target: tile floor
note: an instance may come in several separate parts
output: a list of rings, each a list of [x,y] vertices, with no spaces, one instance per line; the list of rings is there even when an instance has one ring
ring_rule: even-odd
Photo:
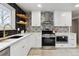
[[[28,56],[79,56],[79,48],[63,48],[51,49],[44,49],[38,48],[40,49],[35,48],[37,49],[33,48],[35,49],[31,49],[31,51],[30,51]]]

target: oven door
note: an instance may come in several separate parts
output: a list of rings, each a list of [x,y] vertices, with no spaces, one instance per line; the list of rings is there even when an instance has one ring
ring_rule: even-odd
[[[58,36],[57,35],[56,42],[68,42],[68,36]]]
[[[55,37],[51,38],[45,38],[47,37],[44,38],[43,36],[42,41],[42,46],[55,46]]]

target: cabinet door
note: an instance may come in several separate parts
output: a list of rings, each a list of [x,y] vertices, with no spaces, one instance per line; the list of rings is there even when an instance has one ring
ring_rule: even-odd
[[[32,35],[30,35],[30,44],[32,48],[35,48],[35,33],[32,33]]]
[[[72,24],[71,25],[72,22],[72,18],[71,20],[72,16],[72,13],[69,11],[55,11],[54,14],[54,26],[71,26]]]
[[[35,33],[34,37],[35,35],[35,47],[40,48],[42,46],[41,43],[42,45],[41,40],[41,33]]]
[[[23,39],[18,42],[14,43],[10,48],[10,55],[13,56],[24,56],[28,55],[29,51],[30,51],[31,47],[35,45],[35,41],[34,43],[32,42],[36,40],[33,40],[33,37],[35,36],[30,35],[23,38]],[[26,34],[25,33],[25,35],[26,35]]]
[[[28,54],[30,46],[29,45],[29,41],[28,36],[23,39],[23,44],[22,42],[23,45],[22,46],[23,56],[26,56]]]
[[[63,21],[64,21],[63,19],[61,23],[61,12],[59,12],[55,11],[54,14],[54,26],[62,26],[63,25]]]
[[[30,45],[31,47],[35,47],[35,34],[31,34],[33,35],[30,35]]]
[[[10,47],[10,55],[13,56],[24,56],[24,41],[22,40],[14,44]]]
[[[73,34],[69,35],[69,40],[68,41],[69,47],[77,47],[76,36],[76,34]]]
[[[67,48],[68,46],[68,44],[56,44],[56,48]]]
[[[41,26],[41,12],[39,11],[32,11],[32,26]]]

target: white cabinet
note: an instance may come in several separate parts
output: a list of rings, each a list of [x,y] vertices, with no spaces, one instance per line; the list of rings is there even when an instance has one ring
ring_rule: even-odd
[[[32,11],[32,20],[31,23],[32,21],[32,26],[41,26],[41,11]]]
[[[60,44],[56,44],[56,48],[67,48],[68,46],[68,44],[66,43],[58,43]]]
[[[32,39],[31,40],[33,49],[34,48],[41,48],[42,47],[41,43],[42,45],[41,41],[42,43],[41,38],[41,33],[32,33]]]
[[[38,33],[33,33],[30,35],[25,37],[21,40],[17,42],[12,45],[11,44],[10,51],[10,55],[13,56],[24,56],[28,55],[29,52],[31,48],[41,48],[42,47],[41,43],[42,45],[41,40],[41,33],[40,32]],[[25,33],[25,35],[26,35],[26,34]]]
[[[69,36],[68,45],[70,47],[77,47],[77,45],[76,34],[72,34]]]
[[[25,54],[25,49],[24,40],[22,40],[14,44],[10,47],[10,55],[13,56],[24,56]]]
[[[25,55],[29,55],[28,54],[31,48],[32,47],[30,43],[31,43],[31,39],[30,35],[24,38],[25,39],[24,42],[25,48],[24,46],[24,51]]]
[[[40,48],[42,45],[41,46],[42,42],[41,44],[42,40],[41,42],[42,37],[41,39],[41,33],[35,33],[35,47]]]
[[[54,11],[54,26],[71,26],[72,24],[72,15],[71,11]]]
[[[25,37],[21,40],[17,42],[12,45],[11,44],[10,51],[10,55],[13,56],[26,56],[28,53],[31,47],[29,44],[30,44],[30,39],[29,41],[30,37],[31,36],[27,36]]]
[[[30,34],[30,41],[31,39],[30,43],[31,47],[33,47],[34,49],[35,45],[35,36],[33,32],[31,36]]]

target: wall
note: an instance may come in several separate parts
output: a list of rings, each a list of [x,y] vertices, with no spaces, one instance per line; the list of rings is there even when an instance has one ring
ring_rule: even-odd
[[[53,12],[46,11],[41,13],[41,18],[42,30],[47,30],[45,29],[49,30],[52,30],[53,28]]]
[[[78,45],[79,43],[79,19],[73,19],[72,24],[71,30],[74,34],[75,32],[77,36],[76,35]]]
[[[53,12],[45,11],[46,12],[41,12],[41,22],[43,23],[45,21],[53,21]]]

